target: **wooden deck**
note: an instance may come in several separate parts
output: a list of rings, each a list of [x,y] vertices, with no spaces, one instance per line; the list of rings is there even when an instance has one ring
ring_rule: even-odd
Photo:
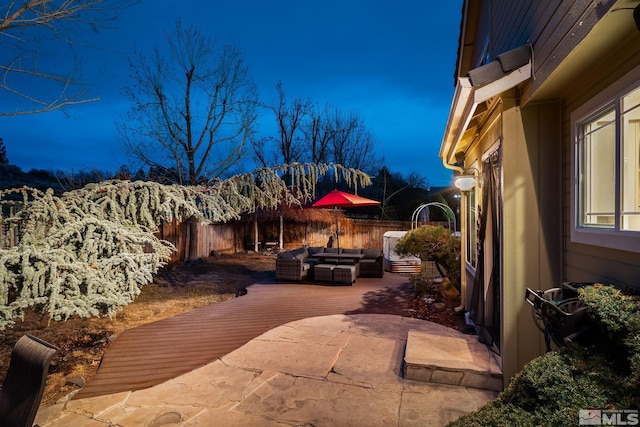
[[[407,315],[408,302],[412,294],[412,289],[407,276],[387,273],[383,278],[359,278],[353,286],[329,286],[304,283],[291,284],[273,283],[255,284],[249,287],[246,295],[125,331],[108,348],[96,375],[90,379],[73,399],[79,399],[150,387],[209,363],[240,347],[252,339],[271,329],[286,323],[304,318],[336,314],[376,313],[383,314]]]

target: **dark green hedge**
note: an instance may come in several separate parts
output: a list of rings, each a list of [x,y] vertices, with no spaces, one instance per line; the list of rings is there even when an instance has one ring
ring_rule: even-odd
[[[573,344],[548,353],[530,362],[512,380],[509,386],[496,399],[475,412],[462,417],[448,426],[454,427],[481,426],[562,426],[578,424],[578,413],[580,409],[640,409],[640,304],[637,298],[623,294],[614,287],[598,284],[580,289],[580,298],[587,305],[592,325],[589,340],[580,344]]]

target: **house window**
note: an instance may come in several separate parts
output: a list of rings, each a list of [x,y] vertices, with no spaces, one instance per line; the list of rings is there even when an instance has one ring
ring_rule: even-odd
[[[581,125],[581,174],[582,178],[581,189],[581,199],[582,203],[581,216],[581,226],[611,228],[615,227],[615,202],[616,168],[615,155],[616,151],[615,132],[616,123],[614,110],[612,109]]]
[[[622,186],[621,227],[624,230],[629,230],[640,231],[640,87],[622,99],[622,159],[621,176]]]
[[[601,95],[591,103],[588,103],[572,116],[574,124],[576,147],[575,175],[576,191],[572,239],[576,241],[621,249],[637,248],[640,241],[640,87],[636,79],[632,86],[627,86],[616,92],[608,94],[606,98]],[[584,113],[580,118],[574,119],[580,112]]]

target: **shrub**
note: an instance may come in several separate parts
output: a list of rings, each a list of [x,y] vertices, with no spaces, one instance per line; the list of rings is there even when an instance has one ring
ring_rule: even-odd
[[[600,344],[604,346],[603,351],[609,351],[615,357],[626,359],[629,368],[636,377],[640,376],[640,305],[637,299],[629,295],[625,295],[617,288],[600,284],[579,289],[581,300],[587,305],[590,315],[599,326],[603,335],[599,340]]]
[[[602,355],[595,352],[594,348],[575,345],[545,354],[526,365],[522,371],[515,375],[510,384],[495,400],[478,411],[463,417],[450,426],[489,425],[576,425],[580,409],[597,408],[629,408],[619,403],[626,400],[631,390],[622,385],[625,381],[625,376],[619,372],[615,364]]]
[[[522,426],[532,426],[536,425],[535,416],[514,405],[505,403],[497,399],[490,402],[475,412],[462,417],[448,425],[451,427],[476,427],[499,426],[511,427]]]
[[[577,425],[579,409],[599,408],[606,409],[640,409],[640,377],[639,373],[640,359],[640,305],[637,300],[610,286],[595,285],[580,289],[580,298],[587,306],[594,325],[601,330],[606,338],[604,346],[600,339],[598,345],[588,346],[575,344],[553,351],[533,360],[514,376],[509,386],[493,401],[484,407],[453,422],[449,426],[496,426]],[[629,350],[620,354],[619,347]]]
[[[611,334],[619,338],[632,333],[636,333],[640,331],[640,306],[635,298],[629,295],[625,295],[618,289],[614,287],[600,284],[597,284],[579,289],[580,298],[586,304],[589,309],[590,315],[599,323]]]
[[[434,286],[435,286],[433,277],[433,273],[429,271],[425,271],[423,263],[423,268],[420,272],[409,275],[409,281],[412,285],[418,295],[422,295],[429,292],[433,290]]]
[[[433,261],[440,274],[444,277],[448,277],[459,289],[460,269],[460,241],[447,229],[441,226],[434,226],[426,225],[410,231],[397,241],[395,251],[401,255],[411,255],[419,257],[424,261]]]
[[[615,364],[596,352],[592,347],[570,346],[547,354],[530,362],[524,370],[514,376],[510,385],[502,394],[501,398],[507,403],[515,404],[525,410],[543,415],[542,419],[553,417],[556,413],[569,410],[577,415],[578,409],[595,407],[600,408],[616,401],[616,386],[620,379]]]

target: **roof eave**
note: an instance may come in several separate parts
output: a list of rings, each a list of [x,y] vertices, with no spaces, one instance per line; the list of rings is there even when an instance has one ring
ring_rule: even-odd
[[[474,90],[468,77],[460,77],[457,82],[451,107],[439,155],[447,167],[455,164],[455,149],[463,133],[471,118],[473,105],[472,104]]]
[[[458,80],[439,155],[445,167],[452,169],[461,169],[455,165],[457,161],[456,157],[457,149],[478,105],[528,80],[532,75],[532,69],[531,60],[524,65],[515,69],[502,77],[483,86],[474,88],[468,77],[460,77]]]

